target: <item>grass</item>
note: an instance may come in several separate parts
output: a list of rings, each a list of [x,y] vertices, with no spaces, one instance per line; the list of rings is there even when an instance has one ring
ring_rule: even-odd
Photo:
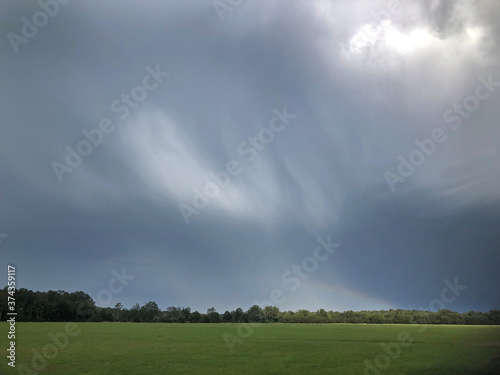
[[[233,353],[229,350],[223,338],[225,332],[237,337],[238,324],[184,324],[78,323],[76,336],[70,337],[67,346],[54,355],[49,336],[64,333],[67,323],[16,323],[16,369],[7,366],[8,359],[4,356],[0,365],[0,374],[103,375],[154,374],[407,374],[498,374],[500,347],[500,326],[428,326],[425,331],[419,333],[420,325],[287,324],[266,324],[253,328],[253,332],[240,343],[235,344]],[[9,347],[7,337],[7,324],[2,321],[0,341],[3,353]],[[38,356],[38,371],[33,371],[33,358],[36,353],[45,354],[50,357],[45,365]],[[398,341],[406,331],[413,343],[402,348]],[[386,356],[381,344],[391,344],[393,358]],[[366,360],[385,368],[366,369]]]

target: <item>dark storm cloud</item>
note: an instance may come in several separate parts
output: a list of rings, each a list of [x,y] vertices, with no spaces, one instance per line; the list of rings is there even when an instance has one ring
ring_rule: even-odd
[[[450,309],[487,309],[498,306],[498,277],[494,272],[500,240],[494,230],[498,225],[498,110],[500,91],[491,93],[455,132],[443,118],[444,112],[474,93],[480,76],[500,80],[495,2],[402,2],[401,13],[392,16],[390,25],[380,25],[372,13],[387,11],[387,2],[317,2],[243,2],[221,21],[210,2],[156,1],[140,4],[131,1],[69,2],[16,54],[6,36],[2,41],[0,165],[2,171],[0,232],[10,233],[0,246],[23,275],[23,286],[35,289],[85,290],[95,298],[116,271],[125,267],[135,278],[116,298],[127,306],[155,299],[161,306],[186,305],[202,310],[214,305],[218,310],[250,306],[254,300],[264,300],[275,287],[285,290],[290,302],[282,308],[322,308],[349,309],[427,306],[441,292],[443,280],[457,278],[470,287]],[[397,171],[399,154],[406,159],[416,147],[414,141],[428,138],[437,126],[446,130],[448,139],[392,193],[383,174]],[[312,254],[317,236],[329,235],[343,246],[294,292],[282,281],[283,272]],[[98,129],[101,119],[110,118],[115,127],[60,183],[50,163],[66,161],[66,145],[76,149],[86,130]],[[178,204],[192,205],[193,188],[202,189],[232,160],[237,161],[242,171],[186,225]],[[122,119],[110,107],[142,83],[149,67],[171,73]],[[256,158],[251,160],[238,147],[260,133],[283,108],[295,116],[261,151],[254,146]],[[22,16],[31,17],[38,7],[9,1],[0,33],[21,32]],[[368,22],[376,28],[353,55],[341,55],[352,46],[352,40]]]
[[[465,2],[461,1],[435,0],[426,0],[423,6],[427,17],[427,21],[432,28],[440,34],[440,36],[445,37],[462,29],[463,25],[459,17],[459,12],[460,6],[463,6]]]

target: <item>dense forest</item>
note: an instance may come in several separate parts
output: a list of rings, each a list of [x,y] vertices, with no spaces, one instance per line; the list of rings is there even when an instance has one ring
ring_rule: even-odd
[[[17,321],[50,322],[76,321],[99,322],[107,321],[114,322],[150,322],[173,323],[223,323],[256,322],[311,323],[364,323],[381,324],[385,323],[398,324],[455,324],[478,325],[500,325],[500,310],[492,310],[486,313],[473,311],[465,313],[460,313],[445,309],[436,312],[413,310],[349,311],[340,312],[321,309],[317,311],[299,310],[295,312],[291,311],[280,311],[278,307],[270,306],[261,307],[254,305],[246,311],[240,308],[222,313],[217,312],[214,308],[209,308],[205,314],[192,310],[188,307],[176,307],[172,306],[162,311],[156,302],[150,301],[141,306],[137,303],[129,309],[123,307],[121,303],[116,303],[114,307],[98,307],[89,295],[81,291],[70,293],[63,291],[34,292],[24,288],[15,291]],[[8,307],[8,290],[6,286],[0,293],[0,320],[6,320]]]

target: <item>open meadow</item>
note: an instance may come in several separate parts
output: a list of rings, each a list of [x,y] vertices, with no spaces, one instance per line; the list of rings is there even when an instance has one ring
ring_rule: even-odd
[[[251,328],[246,324],[76,323],[20,323],[16,326],[16,369],[7,366],[8,361],[4,356],[0,374],[100,375],[133,374],[313,374],[467,374],[488,373],[483,369],[500,354],[500,326],[455,326],[433,325],[424,330],[418,325],[313,324],[264,324]],[[2,349],[8,348],[6,323],[1,323]],[[227,344],[236,339],[232,352]]]

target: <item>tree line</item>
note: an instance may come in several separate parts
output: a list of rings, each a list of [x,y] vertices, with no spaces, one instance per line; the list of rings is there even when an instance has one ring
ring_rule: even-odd
[[[460,313],[445,309],[436,312],[417,310],[406,310],[396,309],[372,311],[328,311],[321,309],[314,311],[303,310],[293,311],[280,311],[278,307],[272,306],[261,307],[257,305],[252,306],[246,311],[240,308],[222,313],[217,312],[215,308],[209,308],[206,313],[195,312],[188,307],[169,307],[165,310],[161,310],[156,302],[150,301],[141,306],[137,303],[129,309],[125,308],[121,303],[116,303],[114,307],[102,307],[96,306],[95,302],[87,293],[80,291],[71,293],[61,290],[57,291],[37,292],[22,288],[15,292],[17,321],[45,322],[89,321],[100,322],[148,322],[171,323],[232,323],[259,322],[266,323],[270,322],[293,323],[358,323],[381,324],[454,324],[477,325],[500,325],[500,310],[491,310],[487,312],[470,311],[466,313]],[[0,320],[6,319],[8,310],[8,289],[6,287],[0,291]]]

